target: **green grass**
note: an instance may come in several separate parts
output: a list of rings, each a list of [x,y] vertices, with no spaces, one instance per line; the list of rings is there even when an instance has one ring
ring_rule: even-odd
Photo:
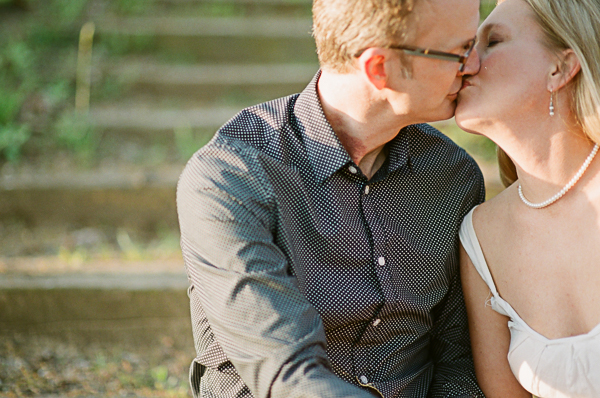
[[[127,396],[155,398],[185,398],[190,397],[187,376],[191,354],[173,346],[173,340],[167,337],[162,339],[161,344],[150,347],[105,346],[95,345],[83,346],[45,337],[13,335],[3,337],[0,346],[0,396],[10,398],[55,395],[63,397],[100,396]]]

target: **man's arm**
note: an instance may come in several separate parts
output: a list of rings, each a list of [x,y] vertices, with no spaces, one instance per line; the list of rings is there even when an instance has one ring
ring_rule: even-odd
[[[435,371],[428,397],[434,398],[461,397],[484,397],[477,383],[473,363],[467,319],[459,271],[453,273],[448,293],[444,300],[436,309],[434,327],[432,331],[431,351],[435,364]],[[456,256],[452,255],[453,268],[457,268]]]
[[[275,397],[370,397],[368,393],[338,378],[330,369],[325,350],[326,340],[320,317],[299,290],[295,277],[291,275],[285,255],[273,241],[274,204],[270,202],[266,179],[256,159],[244,159],[239,149],[216,147],[205,150],[188,164],[178,184],[178,205],[183,253],[191,282],[199,293],[201,304],[216,340],[254,396],[258,398]]]
[[[467,317],[459,269],[458,246],[458,235],[456,248],[447,260],[446,268],[449,276],[449,288],[445,298],[434,310],[434,324],[432,330],[431,352],[435,363],[435,371],[428,397],[432,398],[451,397],[459,398],[466,397],[485,397],[478,385],[474,370]],[[475,161],[471,159],[471,180],[473,184],[469,192],[465,197],[463,211],[465,215],[472,208],[485,200],[485,187],[483,177],[479,168]]]

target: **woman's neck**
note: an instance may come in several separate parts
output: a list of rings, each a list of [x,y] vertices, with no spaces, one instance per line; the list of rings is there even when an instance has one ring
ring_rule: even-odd
[[[530,201],[536,203],[542,202],[550,198],[560,191],[573,177],[580,169],[592,150],[594,145],[584,134],[582,130],[569,130],[565,128],[566,124],[559,120],[540,124],[536,127],[511,128],[509,132],[497,132],[496,136],[504,138],[495,140],[511,158],[515,164],[519,180],[524,196]],[[589,170],[582,176],[581,180],[572,190],[580,189],[584,185],[580,183],[586,179],[586,175],[593,174],[597,168],[594,160],[590,165]],[[574,126],[574,122],[568,124]]]

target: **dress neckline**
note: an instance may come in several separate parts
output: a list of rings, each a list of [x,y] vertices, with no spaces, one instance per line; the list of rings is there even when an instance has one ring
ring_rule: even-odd
[[[514,308],[505,300],[499,294],[496,287],[488,265],[486,261],[476,233],[473,224],[472,218],[474,211],[478,206],[476,206],[466,215],[465,220],[469,234],[472,238],[472,243],[476,252],[475,254],[478,262],[484,267],[481,271],[486,274],[488,281],[483,278],[495,299],[504,304],[514,322],[524,327],[535,337],[547,344],[557,344],[569,341],[581,340],[593,337],[600,332],[600,322],[587,333],[572,336],[568,336],[551,339],[543,335],[532,328],[522,319]]]

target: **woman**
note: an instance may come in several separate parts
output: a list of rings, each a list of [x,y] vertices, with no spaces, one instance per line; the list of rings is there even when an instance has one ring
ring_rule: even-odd
[[[512,181],[519,179],[495,198],[476,208],[464,220],[460,234],[462,245],[461,269],[477,376],[486,397],[600,397],[600,156],[595,157],[600,137],[600,0],[502,0],[479,30],[477,50],[481,63],[479,74],[465,77],[456,112],[457,124],[467,131],[487,136],[505,151],[504,161],[514,161]]]

